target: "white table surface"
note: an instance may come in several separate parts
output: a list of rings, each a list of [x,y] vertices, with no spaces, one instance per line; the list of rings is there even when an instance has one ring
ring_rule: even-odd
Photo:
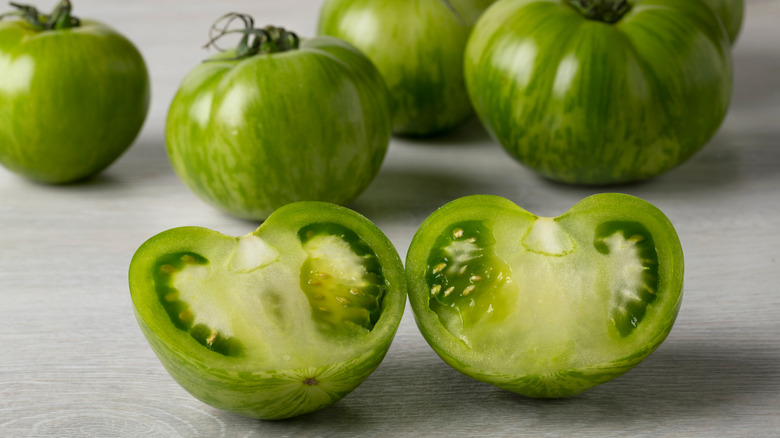
[[[162,230],[183,225],[199,225],[235,235],[247,234],[258,225],[221,214],[198,200],[172,172],[164,148],[164,121],[168,105],[183,75],[208,54],[201,49],[209,25],[217,16],[232,10],[252,13],[260,24],[273,23],[313,35],[320,1],[75,0],[75,14],[109,22],[137,44],[147,59],[153,82],[153,103],[145,128],[133,147],[101,176],[81,184],[62,186],[36,185],[0,169],[0,436],[204,437],[369,435],[390,436],[519,436],[779,436],[780,427],[780,0],[749,0],[745,28],[734,52],[736,69],[734,101],[727,120],[711,143],[686,164],[653,181],[607,189],[638,195],[663,209],[679,231],[686,258],[685,298],[677,324],[665,344],[638,367],[619,379],[567,400],[541,401],[521,397],[469,379],[448,367],[430,349],[416,329],[409,307],[386,360],[357,390],[328,409],[288,421],[266,422],[248,419],[214,409],[192,398],[170,378],[146,343],[134,319],[127,283],[127,270],[132,254],[143,241]],[[445,137],[427,141],[394,140],[376,182],[350,206],[375,222],[392,239],[403,259],[416,228],[434,209],[459,196],[481,193],[502,195],[541,215],[559,215],[581,198],[604,189],[570,187],[544,181],[511,160],[475,121]]]

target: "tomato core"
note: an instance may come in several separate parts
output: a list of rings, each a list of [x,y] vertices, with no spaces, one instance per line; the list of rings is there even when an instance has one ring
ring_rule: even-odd
[[[609,24],[613,24],[619,21],[632,7],[627,0],[566,0],[567,3],[588,19],[592,20],[601,21]]]

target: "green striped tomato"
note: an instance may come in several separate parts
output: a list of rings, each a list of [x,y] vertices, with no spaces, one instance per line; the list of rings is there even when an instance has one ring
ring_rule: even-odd
[[[0,163],[11,171],[36,181],[55,184],[69,183],[93,176],[106,168],[130,147],[143,125],[150,102],[149,76],[142,56],[132,43],[107,25],[94,21],[70,16],[71,4],[64,0],[51,15],[43,15],[32,9],[27,9],[29,16],[20,11],[6,15],[0,23]]]
[[[468,36],[476,19],[494,0],[326,0],[320,12],[319,33],[339,37],[351,43],[364,52],[380,70],[390,91],[394,108],[393,128],[396,133],[406,135],[430,135],[451,129],[471,117],[473,113],[465,87],[462,70],[464,50]]]
[[[352,46],[333,37],[318,37],[299,41],[300,45],[280,51],[239,55],[236,50],[230,50],[196,66],[184,79],[170,107],[166,127],[167,149],[172,165],[179,177],[200,197],[212,205],[238,217],[250,219],[263,219],[276,209],[291,202],[307,200],[345,204],[357,197],[372,181],[378,172],[388,147],[391,131],[388,92],[379,73],[370,61]]]
[[[321,202],[297,202],[278,209],[253,233],[236,238],[198,227],[174,228],[152,237],[137,250],[130,264],[129,285],[138,324],[150,345],[172,377],[193,396],[212,406],[255,418],[280,419],[315,411],[336,402],[354,389],[379,365],[389,348],[404,311],[406,292],[403,264],[391,243],[371,222],[349,209]]]
[[[643,180],[666,172],[693,156],[715,133],[726,115],[732,92],[732,64],[729,41],[722,25],[710,8],[698,0],[501,0],[488,10],[475,27],[466,50],[465,73],[469,92],[477,113],[486,127],[513,157],[545,177],[568,183],[600,185]],[[589,18],[576,4],[599,5],[608,9]],[[618,15],[610,13],[617,3],[625,6]]]
[[[600,194],[582,200],[560,217],[538,217],[501,197],[480,195],[461,198],[442,207],[425,220],[411,242],[406,261],[409,296],[417,324],[428,343],[445,362],[469,377],[530,397],[568,397],[620,376],[641,362],[663,342],[671,330],[681,304],[684,266],[682,248],[673,226],[661,211],[641,199],[621,194]]]
[[[744,13],[744,0],[702,0],[710,6],[719,17],[725,26],[731,42],[733,44],[736,40],[740,32],[742,26]]]

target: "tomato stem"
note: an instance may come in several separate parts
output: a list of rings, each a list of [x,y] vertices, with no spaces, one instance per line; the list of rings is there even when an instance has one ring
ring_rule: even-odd
[[[254,28],[254,18],[246,14],[232,12],[220,17],[211,27],[209,33],[209,40],[204,48],[214,47],[220,51],[226,51],[215,44],[224,36],[230,34],[241,34],[242,37],[235,50],[234,60],[242,59],[261,54],[278,53],[298,49],[300,41],[297,35],[280,27],[268,26],[264,28]],[[242,22],[244,27],[240,29],[230,29],[231,25],[237,20]]]
[[[579,12],[586,18],[592,20],[601,21],[609,24],[613,24],[619,21],[632,7],[627,0],[566,0],[567,3]]]
[[[33,27],[40,30],[62,30],[80,26],[80,21],[78,18],[71,16],[72,6],[70,0],[61,0],[54,9],[52,13],[48,15],[40,13],[37,8],[31,5],[10,2],[9,4],[18,10],[0,15],[0,19],[10,16],[20,17],[27,21]]]

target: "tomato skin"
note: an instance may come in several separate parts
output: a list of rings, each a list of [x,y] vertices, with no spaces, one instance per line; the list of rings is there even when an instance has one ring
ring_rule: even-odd
[[[298,202],[284,206],[272,214],[252,235],[260,237],[281,252],[275,264],[282,265],[280,270],[295,276],[301,267],[295,264],[297,253],[301,251],[298,231],[311,223],[325,222],[342,225],[356,234],[372,249],[382,267],[386,285],[381,305],[382,312],[372,330],[356,337],[336,339],[326,346],[314,345],[312,336],[285,338],[283,352],[273,347],[238,356],[225,356],[206,348],[173,323],[156,289],[155,270],[162,255],[186,252],[198,253],[208,258],[213,271],[222,270],[221,291],[214,292],[225,295],[220,300],[231,300],[243,288],[254,298],[239,305],[251,306],[263,288],[274,284],[247,286],[240,273],[224,272],[226,261],[235,253],[237,238],[199,227],[179,227],[157,234],[141,245],[133,256],[129,271],[129,283],[136,319],[145,337],[166,370],[182,387],[204,403],[249,417],[263,419],[283,419],[315,411],[334,403],[356,388],[381,362],[388,350],[403,315],[406,301],[406,286],[403,265],[393,245],[375,225],[360,215],[346,208],[319,202]],[[265,330],[243,332],[264,334],[269,326],[258,324],[268,313],[254,313],[244,320],[236,311],[230,323],[241,327],[257,325]],[[293,302],[303,294],[299,289],[278,290],[284,302]],[[295,320],[313,318],[309,311],[288,313],[283,316]],[[239,340],[248,345],[253,341],[242,334]],[[293,324],[295,328],[305,326],[306,322]],[[298,334],[310,332],[291,330]]]
[[[573,396],[617,377],[633,368],[658,348],[670,332],[681,306],[684,264],[681,245],[674,227],[660,210],[645,201],[628,195],[609,193],[591,196],[579,202],[567,212],[552,220],[574,238],[573,252],[563,255],[529,255],[530,248],[523,248],[529,227],[547,218],[539,218],[506,199],[496,196],[478,195],[464,197],[451,202],[436,211],[423,222],[410,244],[405,264],[410,301],[417,325],[429,345],[451,367],[472,378],[528,397],[553,398]],[[624,337],[610,333],[611,323],[602,313],[584,314],[589,298],[592,308],[601,309],[598,296],[605,292],[589,284],[597,285],[604,272],[583,270],[575,261],[567,266],[576,273],[573,284],[558,284],[554,273],[550,283],[536,283],[534,288],[521,287],[507,316],[503,321],[493,322],[487,316],[476,325],[496,339],[495,345],[466,341],[448,328],[433,305],[435,294],[427,280],[432,267],[429,257],[443,233],[452,224],[481,221],[490,231],[503,258],[512,267],[508,271],[512,284],[523,284],[523,274],[544,272],[592,247],[594,232],[602,224],[614,221],[635,221],[642,224],[654,240],[659,262],[657,299],[648,306],[645,319],[638,324],[635,332]],[[555,350],[546,338],[547,333],[556,333],[562,326],[576,333],[593,331],[594,344],[572,343],[569,351]],[[541,302],[557,299],[563,303],[578,303],[572,313],[561,312],[543,313],[545,306]],[[526,330],[511,332],[511,324],[533,318]],[[524,266],[516,261],[525,260],[547,259],[537,266]],[[484,295],[473,295],[470,307],[478,306]],[[491,312],[502,312],[501,303],[491,303]],[[603,347],[608,353],[602,355],[598,350]],[[604,323],[602,328],[592,322]]]
[[[149,76],[141,55],[131,42],[106,25],[83,19],[81,26],[63,30],[38,30],[22,20],[10,21],[2,20],[0,24],[0,143],[0,162],[11,171],[36,181],[58,184],[81,180],[96,174],[110,165],[131,145],[143,125],[150,102]]]
[[[495,0],[453,0],[449,1],[457,16],[443,0],[327,0],[321,8],[318,33],[342,38],[354,45],[366,54],[381,72],[391,93],[394,108],[393,129],[396,134],[420,136],[436,134],[454,128],[474,115],[465,87],[462,69],[463,54],[468,36],[476,19]]]
[[[334,38],[319,37],[302,41],[300,49],[281,53],[261,54],[239,60],[228,60],[230,52],[196,66],[185,78],[169,109],[166,133],[168,153],[175,172],[197,195],[212,205],[238,217],[249,219],[263,219],[282,205],[301,200],[322,201],[344,204],[354,199],[369,185],[378,172],[389,144],[390,120],[387,90],[374,66],[354,48]]]
[[[612,25],[587,19],[564,1],[502,0],[487,11],[477,24],[467,47],[465,69],[468,89],[478,115],[488,130],[514,158],[545,177],[566,183],[600,185],[642,180],[664,173],[688,159],[714,135],[726,115],[732,92],[732,63],[729,43],[722,26],[711,10],[699,1],[657,0],[638,0],[621,20]]]
[[[744,0],[702,0],[708,4],[719,17],[725,26],[731,43],[733,44],[736,42],[742,26],[744,15]]]

